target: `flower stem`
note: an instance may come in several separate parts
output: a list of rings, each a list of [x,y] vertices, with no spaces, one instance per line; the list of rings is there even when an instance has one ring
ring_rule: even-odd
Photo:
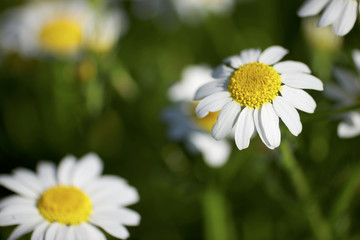
[[[357,165],[352,167],[352,169],[347,184],[345,184],[343,189],[335,203],[332,209],[331,216],[330,220],[331,220],[332,225],[336,226],[339,220],[344,213],[348,208],[351,201],[358,188],[358,184],[360,180],[360,164]]]
[[[313,233],[318,240],[327,240],[331,239],[331,231],[328,224],[323,217],[319,206],[316,200],[312,197],[310,189],[304,174],[300,167],[299,167],[290,147],[290,145],[286,140],[282,142],[280,147],[282,155],[282,160],[286,171],[291,179],[296,191],[299,198],[302,204],[306,215]]]
[[[204,224],[205,238],[203,239],[210,240],[236,240],[235,233],[233,228],[233,222],[231,221],[227,202],[224,193],[217,184],[210,183],[205,190],[202,201],[203,201]]]

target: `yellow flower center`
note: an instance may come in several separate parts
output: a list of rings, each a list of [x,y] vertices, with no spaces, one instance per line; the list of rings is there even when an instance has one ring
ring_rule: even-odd
[[[70,187],[61,185],[50,188],[44,192],[38,201],[37,206],[41,215],[49,222],[58,222],[62,224],[72,225],[76,225],[85,222],[89,219],[92,209],[91,203],[89,198],[84,192],[77,188],[72,186]]]
[[[59,18],[61,19],[56,19],[44,25],[40,31],[39,37],[43,48],[55,54],[64,55],[72,54],[78,50],[82,42],[82,29],[79,22],[75,20],[71,19],[63,18]]]
[[[228,86],[228,90],[233,100],[237,102],[243,106],[254,108],[259,108],[264,104],[272,101],[278,94],[281,88],[281,84],[280,75],[274,68],[266,64],[257,62],[253,62],[245,65],[240,66],[237,70],[235,70],[230,79]]]
[[[194,109],[193,114],[194,112],[193,116],[195,120],[195,124],[201,129],[208,132],[211,132],[213,125],[217,122],[217,118],[220,112],[221,111],[213,112],[209,112],[208,115],[202,118],[198,118],[195,113],[195,108],[197,105],[196,103]]]

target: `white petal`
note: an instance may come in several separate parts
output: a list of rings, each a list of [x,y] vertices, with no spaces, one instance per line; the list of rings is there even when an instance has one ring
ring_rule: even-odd
[[[212,134],[215,139],[218,140],[225,138],[229,133],[232,129],[236,122],[239,112],[240,114],[241,106],[237,102],[231,101],[224,106],[220,112],[218,116],[217,121],[214,125],[212,129]]]
[[[236,69],[240,67],[240,66],[244,64],[240,56],[239,55],[235,55],[230,57],[229,57],[224,60],[223,62],[225,63],[229,63],[232,67]]]
[[[234,71],[235,70],[223,64],[222,64],[220,65],[214,69],[213,74],[212,72],[212,77],[216,79],[227,79],[231,76]]]
[[[34,199],[38,197],[38,194],[30,188],[22,183],[18,181],[18,180],[11,176],[4,175],[0,175],[0,185],[1,185],[20,195]]]
[[[230,97],[230,93],[226,91],[222,92],[219,92],[211,95],[207,97],[200,101],[196,108],[196,113],[199,118],[202,118],[208,115],[209,112],[216,112],[220,110],[224,105],[232,100]]]
[[[5,198],[0,201],[0,208],[2,208],[10,206],[16,206],[31,205],[35,206],[36,200],[34,199],[25,198],[21,196],[17,195],[12,195]]]
[[[44,186],[47,187],[53,186],[57,184],[56,175],[56,168],[54,164],[49,162],[40,162],[37,167],[37,170],[39,177],[41,180]]]
[[[293,135],[297,136],[302,130],[302,126],[299,115],[295,108],[287,103],[283,98],[284,97],[277,96],[273,101],[273,106],[277,114],[288,128]]]
[[[304,73],[283,73],[285,74],[281,74],[281,81],[285,84],[289,86],[294,88],[307,89],[312,89],[322,91],[323,89],[323,83],[319,79],[314,76]]]
[[[47,228],[49,225],[50,224],[46,221],[44,221],[35,228],[31,236],[31,240],[42,240],[44,239]]]
[[[39,221],[43,219],[39,214],[38,210],[34,207],[29,207],[25,206],[19,207],[21,206],[17,206],[13,207],[8,207],[3,209],[0,213],[0,226],[8,226],[17,224],[21,224],[29,222]]]
[[[55,239],[57,235],[57,233],[60,227],[60,224],[56,222],[52,223],[51,223],[46,232],[45,236],[45,240],[55,240]]]
[[[347,0],[346,6],[344,8],[341,14],[337,20],[333,25],[333,27],[335,34],[339,36],[343,36],[347,34],[353,27],[356,21],[358,11],[357,7],[359,2],[351,0]]]
[[[261,53],[261,50],[259,49],[249,49],[241,51],[240,56],[243,63],[244,64],[255,62],[257,62],[259,57]]]
[[[360,74],[360,51],[358,49],[354,49],[352,52],[352,57],[354,62],[357,69],[358,74]]]
[[[38,194],[42,193],[45,189],[45,187],[43,184],[35,174],[31,171],[27,169],[21,168],[19,168],[14,170],[14,175],[13,175],[17,180],[30,188]]]
[[[346,116],[346,120],[345,121],[340,123],[337,130],[338,130],[338,136],[342,138],[351,138],[360,135],[360,114],[356,112],[351,112]]]
[[[203,85],[196,91],[194,100],[200,100],[212,94],[223,91],[226,91],[228,82],[227,80],[219,80],[217,81],[213,81]]]
[[[196,90],[200,87],[206,83],[214,81],[214,80],[211,76],[212,69],[206,65],[195,65],[193,66],[189,66],[185,68],[182,72],[182,79],[178,82],[171,86],[168,91],[168,98],[174,102],[185,101],[189,101],[193,100]]]
[[[285,61],[277,63],[272,67],[279,73],[298,72],[309,73],[310,75],[311,71],[310,68],[305,64],[301,62],[294,61],[288,60],[290,61]]]
[[[237,122],[235,133],[235,141],[236,145],[240,151],[241,150],[244,149],[248,147],[250,143],[250,140],[254,132],[254,124],[253,115],[254,109],[245,107],[241,112]]]
[[[256,130],[262,141],[268,148],[273,149],[275,148],[272,146],[271,145],[267,139],[263,128],[261,123],[260,114],[260,109],[256,108],[255,108],[253,112],[253,116],[254,122],[256,129]]]
[[[139,196],[136,189],[128,185],[126,181],[116,176],[107,175],[109,176],[103,176],[99,179],[92,181],[87,185],[83,189],[90,197],[93,203],[94,210],[95,209],[102,206],[106,206],[106,204],[110,204],[124,206],[132,204],[138,202]]]
[[[188,138],[189,143],[196,147],[196,149],[200,151],[203,155],[205,163],[209,165],[208,166],[216,168],[223,166],[226,162],[231,152],[231,148],[228,142],[224,140],[218,141],[216,140],[209,134],[201,132],[192,132]]]
[[[94,209],[95,209],[102,206],[103,205],[114,205],[125,206],[133,204],[139,201],[139,197],[138,193],[136,189],[132,187],[125,187],[127,188],[119,189],[105,189],[101,192],[97,192],[96,195],[91,197],[93,204]]]
[[[98,155],[94,153],[89,153],[80,159],[78,163],[77,163],[73,172],[73,184],[76,186],[80,187],[82,186],[92,179],[95,178],[100,175],[103,169],[103,164]]]
[[[98,219],[94,219],[93,218],[92,223],[100,227],[105,231],[111,235],[118,238],[123,239],[125,239],[129,237],[129,233],[128,231],[123,225],[114,223],[110,221],[102,221]]]
[[[8,240],[13,240],[17,239],[26,234],[32,231],[35,227],[41,223],[42,222],[37,221],[35,222],[28,222],[20,225],[15,228],[9,237]]]
[[[65,240],[77,240],[75,233],[75,228],[77,227],[73,226],[68,226],[66,230]]]
[[[316,15],[322,10],[329,1],[330,0],[307,0],[300,8],[297,13],[299,17],[304,17]]]
[[[60,224],[57,231],[56,238],[53,240],[69,240],[65,238],[66,236],[67,230],[67,226],[66,226],[62,224]]]
[[[334,71],[333,69],[334,76],[341,85],[345,90],[353,95],[357,95],[359,93],[360,89],[360,82],[358,77],[353,73],[345,69],[338,67],[334,67]]]
[[[281,141],[281,135],[279,125],[279,118],[275,112],[271,103],[265,103],[267,104],[263,104],[260,110],[260,123],[263,129],[265,136],[271,147],[275,148],[279,146]]]
[[[118,209],[120,208],[112,208],[108,207],[110,208],[93,211],[90,222],[92,219],[104,221],[109,221],[113,222],[117,224],[122,224],[130,226],[135,226],[139,225],[141,217],[138,213],[132,210],[124,208]]]
[[[82,190],[89,194],[94,195],[96,195],[97,192],[102,191],[108,189],[122,189],[127,187],[128,186],[127,181],[119,177],[111,175],[104,175],[98,179],[91,181],[88,185],[84,186]]]
[[[312,97],[307,93],[304,90],[292,88],[287,86],[282,86],[281,93],[282,96],[284,97],[285,101],[294,107],[302,111],[310,113],[313,113],[316,107],[316,103]]]
[[[85,223],[78,225],[75,229],[75,234],[77,238],[77,240],[106,240],[106,239],[103,233],[98,229],[92,225],[87,223]]]
[[[284,57],[288,52],[288,50],[280,46],[272,46],[264,50],[264,52],[260,55],[259,60],[259,62],[269,65],[275,64],[276,63]]]
[[[344,6],[345,2],[344,0],[332,0],[328,6],[325,9],[319,21],[318,26],[319,27],[323,27],[334,23],[340,15]]]
[[[73,170],[75,166],[76,160],[74,156],[70,155],[68,155],[62,160],[61,161],[58,168],[58,173],[57,175],[59,184],[67,185],[71,185],[72,183],[72,176]]]

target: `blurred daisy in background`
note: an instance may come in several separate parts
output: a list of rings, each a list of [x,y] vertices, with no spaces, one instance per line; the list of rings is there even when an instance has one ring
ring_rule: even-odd
[[[65,157],[60,163],[58,169],[50,162],[41,162],[37,168],[37,173],[21,168],[15,169],[13,175],[0,175],[0,184],[17,193],[4,199],[0,203],[0,226],[18,225],[8,239],[13,240],[33,231],[31,239],[102,240],[106,239],[105,235],[93,225],[98,226],[114,237],[124,239],[129,237],[129,232],[123,225],[133,226],[138,225],[140,220],[139,214],[124,207],[138,202],[139,197],[136,189],[128,185],[126,181],[116,176],[108,175],[101,176],[103,165],[97,154],[89,153],[78,161],[72,156]]]
[[[325,87],[325,94],[330,98],[337,102],[339,107],[351,106],[360,102],[360,76],[359,78],[360,70],[360,50],[353,50],[352,55],[358,74],[357,76],[352,72],[348,70],[344,69],[340,67],[335,67],[333,72],[336,79],[340,85],[328,83]],[[337,132],[339,137],[344,138],[351,138],[360,135],[360,111],[352,111],[343,115],[343,120],[338,126]]]
[[[168,134],[169,138],[175,141],[184,141],[188,150],[195,153],[200,152],[203,156],[206,163],[212,167],[220,167],[226,162],[231,152],[230,144],[225,140],[217,141],[211,137],[210,132],[218,117],[218,112],[212,113],[206,117],[201,119],[197,118],[193,111],[198,103],[192,100],[198,87],[213,80],[211,77],[211,69],[207,66],[199,65],[197,66],[190,66],[184,69],[182,76],[182,80],[171,87],[168,92],[168,97],[174,104],[163,111],[163,120],[169,125]]]
[[[255,130],[268,148],[273,149],[279,146],[281,141],[281,135],[279,125],[279,117],[295,137],[303,130],[299,115],[296,109],[311,113],[315,110],[316,104],[312,97],[301,89],[323,90],[323,84],[319,79],[311,75],[309,67],[301,62],[291,61],[279,62],[289,51],[280,46],[272,46],[262,51],[258,49],[250,49],[242,51],[239,55],[235,55],[225,59],[223,63],[215,69],[212,75],[216,80],[203,85],[196,93],[195,100],[202,99],[196,108],[196,113],[199,118],[207,117],[209,113],[220,111],[217,122],[212,129],[212,134],[215,139],[222,139],[228,135],[235,125],[235,143],[240,150],[248,147],[252,136]]]
[[[30,2],[27,4],[7,11],[2,17],[2,22],[0,30],[0,46],[4,52],[16,52],[21,55],[35,57],[49,56],[66,57],[73,57],[80,53],[87,47],[96,52],[106,52],[114,45],[127,26],[127,22],[123,13],[116,9],[108,10],[104,8],[97,11],[86,1],[76,0],[71,1],[46,1]]]
[[[5,13],[1,27],[1,48],[8,52],[17,52],[22,55],[36,57],[46,55],[53,55],[62,57],[75,55],[80,52],[83,47],[85,37],[88,31],[88,24],[92,14],[91,8],[87,5],[85,1],[66,1],[60,2],[56,1],[44,2],[29,2],[28,4],[9,10]]]
[[[358,12],[358,0],[307,0],[300,8],[298,11],[298,15],[301,17],[305,17],[317,15],[324,9],[322,14],[318,23],[318,27],[324,27],[329,25],[333,25],[333,30],[336,35],[343,36],[350,32],[354,25],[356,21]]]

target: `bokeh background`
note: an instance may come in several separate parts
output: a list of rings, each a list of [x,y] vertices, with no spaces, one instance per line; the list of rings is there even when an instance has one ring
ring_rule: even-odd
[[[328,100],[322,92],[309,91],[318,104],[315,114],[300,113],[304,128],[299,137],[292,136],[282,123],[282,143],[290,148],[268,150],[258,137],[253,138],[248,149],[239,152],[232,140],[232,153],[226,164],[220,168],[212,168],[205,164],[201,156],[189,153],[182,143],[171,142],[166,135],[167,127],[161,120],[161,111],[170,104],[167,94],[168,87],[181,79],[182,70],[189,65],[206,64],[215,67],[225,58],[248,48],[258,47],[264,49],[272,45],[281,45],[291,51],[284,59],[305,62],[325,84],[333,81],[332,68],[336,65],[354,69],[350,51],[359,47],[360,33],[358,22],[350,33],[341,40],[309,34],[308,24],[295,15],[303,0],[259,0],[237,1],[230,12],[221,15],[211,14],[197,22],[188,22],[178,16],[168,0],[162,0],[162,8],[155,10],[149,6],[149,1],[122,1],[88,0],[92,8],[100,9],[107,4],[123,10],[127,20],[127,29],[108,51],[99,53],[85,48],[75,57],[38,57],[26,56],[16,51],[0,50],[0,147],[1,173],[9,173],[19,165],[33,170],[39,160],[49,160],[57,163],[68,153],[80,157],[91,151],[96,152],[104,161],[104,173],[120,175],[139,191],[141,202],[130,207],[142,215],[141,226],[129,227],[131,239],[152,240],[205,240],[330,239],[360,240],[360,162],[359,151],[360,138],[340,139],[335,132],[339,121],[332,101]],[[22,0],[0,0],[0,11],[3,16],[9,9],[33,2]],[[12,227],[0,228],[0,239],[7,239]],[[287,149],[291,149],[290,158],[295,157],[290,164],[283,160]],[[11,193],[5,189],[0,188],[1,197]],[[29,234],[21,239],[31,239]],[[139,5],[146,4],[139,10]]]

